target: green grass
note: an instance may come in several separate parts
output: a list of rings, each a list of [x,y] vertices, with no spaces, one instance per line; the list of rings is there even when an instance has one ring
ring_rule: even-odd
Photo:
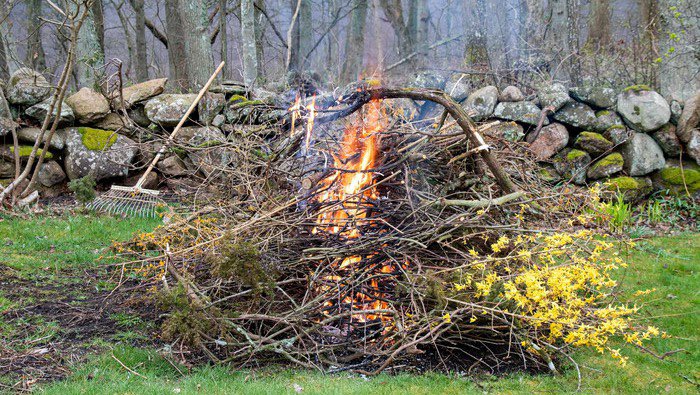
[[[37,270],[56,271],[85,266],[93,266],[105,247],[115,240],[123,240],[129,238],[134,232],[151,229],[158,224],[159,220],[136,218],[122,218],[76,214],[70,217],[33,217],[25,219],[0,218],[0,264],[28,274]]]
[[[571,364],[560,361],[563,372],[562,376],[517,374],[499,378],[488,376],[468,378],[433,373],[422,375],[382,375],[369,379],[348,373],[328,375],[308,371],[268,368],[257,370],[234,371],[224,367],[200,366],[189,371],[180,365],[181,373],[154,350],[129,347],[130,341],[143,336],[129,329],[142,324],[128,314],[112,317],[124,327],[124,333],[100,344],[113,350],[91,357],[88,362],[71,366],[73,373],[67,380],[39,387],[46,394],[160,394],[164,393],[249,394],[295,393],[295,385],[303,389],[302,394],[440,394],[489,393],[574,393],[577,388],[577,375]],[[629,253],[627,260],[629,267],[620,271],[618,276],[623,292],[619,299],[641,305],[641,323],[655,325],[670,335],[669,339],[654,339],[650,346],[660,354],[681,348],[687,350],[668,357],[663,361],[620,342],[618,347],[631,359],[626,367],[622,367],[607,356],[602,356],[588,350],[577,351],[573,356],[579,364],[583,376],[582,393],[689,394],[698,393],[700,379],[699,314],[700,290],[700,233],[688,233],[669,237],[657,237],[640,242],[637,248]],[[73,218],[35,218],[28,221],[8,219],[0,223],[0,263],[30,272],[47,267],[79,267],[90,265],[112,239],[125,239],[134,231],[155,226],[155,221],[78,216]],[[640,297],[633,297],[635,290],[657,288],[654,293]],[[0,311],[13,305],[15,301],[3,299],[0,289]],[[112,357],[112,353],[124,364],[144,377],[129,372]],[[43,335],[51,334],[54,328],[48,325]],[[6,239],[15,241],[13,245],[5,246]]]

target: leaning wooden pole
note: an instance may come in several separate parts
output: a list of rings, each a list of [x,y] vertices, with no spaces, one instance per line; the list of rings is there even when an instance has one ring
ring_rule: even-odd
[[[470,143],[476,147],[480,155],[494,176],[499,186],[505,194],[510,194],[520,190],[499,164],[496,158],[477,131],[477,127],[464,109],[445,92],[440,90],[413,88],[399,88],[375,87],[357,91],[342,101],[348,103],[348,107],[333,114],[316,119],[316,123],[323,123],[347,116],[358,110],[371,100],[394,99],[404,98],[408,99],[434,102],[443,106],[447,112],[452,116],[464,132]]]

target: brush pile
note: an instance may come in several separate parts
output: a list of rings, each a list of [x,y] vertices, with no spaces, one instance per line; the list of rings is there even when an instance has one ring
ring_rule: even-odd
[[[128,260],[125,267],[151,286],[166,316],[161,335],[175,349],[194,347],[211,360],[249,367],[284,361],[329,372],[348,370],[369,374],[394,369],[501,373],[515,369],[554,370],[572,347],[591,346],[624,362],[624,357],[607,345],[610,336],[625,335],[633,345],[659,333],[655,328],[639,328],[631,318],[635,310],[613,300],[615,284],[610,273],[623,263],[596,225],[596,195],[543,185],[532,156],[519,143],[487,138],[488,146],[520,191],[503,193],[466,134],[451,122],[412,122],[398,115],[389,100],[366,100],[351,110],[324,116],[335,121],[322,124],[311,104],[292,113],[292,130],[274,126],[252,129],[232,142],[202,149],[201,155],[229,155],[235,165],[210,171],[206,189],[218,192],[192,216],[170,218],[168,224],[113,248]],[[478,128],[487,137],[493,124]]]

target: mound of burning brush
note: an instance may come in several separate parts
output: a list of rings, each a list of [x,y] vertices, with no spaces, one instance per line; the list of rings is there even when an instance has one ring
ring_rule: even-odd
[[[314,108],[297,107],[292,130],[265,133],[265,138],[247,137],[234,144],[236,163],[219,171],[220,202],[188,217],[171,219],[169,224],[116,247],[146,284],[151,283],[167,317],[162,326],[163,338],[177,347],[195,347],[213,361],[247,366],[284,361],[327,371],[351,370],[372,375],[387,369],[439,369],[463,372],[556,369],[560,360],[567,360],[570,349],[587,345],[622,361],[626,359],[608,345],[611,336],[622,335],[635,346],[659,332],[655,328],[635,326],[634,309],[613,300],[615,285],[610,274],[623,263],[616,253],[619,248],[592,225],[597,200],[571,191],[553,191],[537,181],[535,164],[520,145],[481,137],[491,125],[475,126],[466,115],[446,106],[455,122],[412,122],[393,118],[387,99],[401,96],[360,92],[344,105],[356,107],[330,123],[320,123]],[[441,93],[428,91],[422,100],[446,100]]]

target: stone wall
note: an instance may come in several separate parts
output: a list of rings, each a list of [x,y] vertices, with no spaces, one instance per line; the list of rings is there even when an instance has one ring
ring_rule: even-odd
[[[501,121],[483,132],[489,137],[526,145],[541,164],[541,176],[551,182],[572,182],[578,186],[603,181],[608,188],[620,189],[630,197],[640,197],[656,189],[667,189],[700,195],[700,92],[686,103],[669,101],[646,86],[632,86],[621,92],[602,87],[566,87],[560,84],[546,84],[533,94],[526,95],[513,85],[499,90],[495,85],[473,90],[459,79],[424,73],[413,80],[413,86],[444,89],[463,105],[478,122]],[[60,127],[52,139],[39,179],[43,196],[65,192],[66,181],[90,175],[103,183],[133,183],[161,146],[157,137],[167,135],[184,114],[197,95],[164,93],[166,79],[156,79],[124,88],[122,97],[107,97],[91,88],[84,88],[67,96],[60,112]],[[210,147],[206,150],[172,148],[158,166],[146,187],[156,187],[162,181],[186,183],[195,176],[208,177],[217,167],[230,165],[232,159],[225,149],[215,147],[230,140],[234,131],[251,125],[281,121],[294,96],[293,91],[278,94],[262,90],[255,91],[254,100],[247,98],[243,87],[234,84],[217,86],[199,103],[197,110],[177,140],[188,147]],[[53,89],[39,73],[22,68],[15,73],[0,91],[0,183],[7,183],[15,174],[12,130],[16,131],[20,144],[20,157],[27,157],[40,131],[40,125],[49,109]],[[328,106],[334,102],[334,95],[320,93],[316,100],[318,106]],[[406,111],[416,114],[422,109],[410,102]],[[338,96],[352,88],[340,89]]]

